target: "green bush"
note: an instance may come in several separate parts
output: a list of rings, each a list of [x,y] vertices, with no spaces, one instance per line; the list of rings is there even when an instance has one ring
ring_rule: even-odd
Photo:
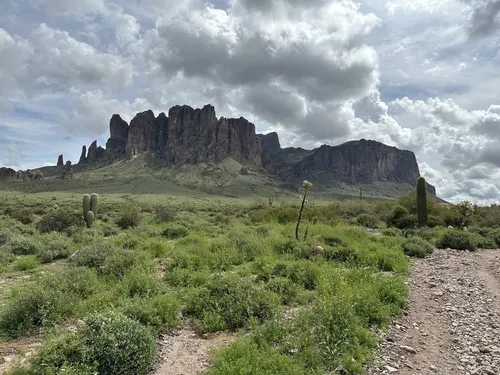
[[[16,237],[10,241],[11,252],[15,255],[35,255],[40,251],[41,247],[39,243],[31,238],[21,237]]]
[[[302,260],[303,261],[287,262],[280,262],[273,268],[272,275],[275,277],[285,277],[289,279],[294,283],[299,285],[308,290],[314,290],[319,282],[320,270],[318,266],[310,261]]]
[[[116,224],[122,229],[132,228],[135,227],[139,226],[141,219],[140,213],[139,209],[134,206],[129,206],[128,208],[127,206],[116,221]]]
[[[0,312],[0,331],[1,335],[11,338],[16,338],[32,332],[36,328],[57,322],[60,318],[63,310],[71,305],[67,300],[68,305],[65,307],[65,301],[61,297],[59,291],[47,288],[43,285],[37,285],[33,283],[28,283],[15,288],[6,305]]]
[[[445,224],[443,218],[439,217],[440,216],[429,215],[428,220],[427,226],[430,228],[433,228],[446,225]]]
[[[378,228],[378,220],[373,215],[369,214],[360,214],[356,219],[357,224],[369,228],[374,229]]]
[[[135,262],[135,258],[132,253],[124,249],[114,247],[106,243],[102,244],[93,244],[77,252],[70,260],[77,266],[83,266],[95,269],[99,275],[107,275],[120,278],[124,276],[127,270],[133,266]]]
[[[411,228],[417,226],[417,216],[414,214],[410,214],[406,208],[402,206],[395,206],[392,211],[387,221],[387,225],[391,227],[395,227],[401,229]]]
[[[401,230],[397,228],[386,228],[381,230],[381,233],[385,236],[395,237],[402,236],[403,234]]]
[[[57,274],[49,274],[41,278],[24,283],[14,288],[6,304],[0,312],[0,336],[15,338],[32,332],[37,328],[48,326],[58,322],[63,318],[71,315],[75,310],[79,301],[87,298],[97,291],[98,283],[96,273],[84,268],[73,268]]]
[[[27,256],[23,256],[18,259],[14,266],[15,270],[20,271],[22,271],[31,270],[35,268],[40,264],[38,260],[35,256],[29,255]]]
[[[141,324],[152,327],[157,332],[167,332],[177,327],[180,323],[179,316],[181,305],[179,300],[174,295],[155,295],[157,296],[146,298],[139,298],[131,300],[123,309],[124,314],[129,317],[140,322]]]
[[[477,247],[473,240],[471,233],[462,230],[454,229],[450,229],[445,232],[437,241],[437,248],[449,248],[457,250],[466,250],[475,251]]]
[[[430,254],[434,251],[434,246],[425,240],[419,237],[412,236],[407,240],[403,246],[404,253],[409,256],[415,257],[422,258]]]
[[[201,288],[195,296],[189,300],[185,309],[186,314],[197,319],[202,329],[211,332],[230,329],[234,330],[246,326],[249,320],[253,318],[260,322],[272,317],[278,304],[277,296],[273,293],[264,289],[249,281],[235,277],[224,276],[216,278]]]
[[[288,305],[296,301],[298,295],[300,291],[300,289],[297,284],[291,281],[290,279],[281,277],[276,277],[271,279],[270,279],[266,286],[267,289],[277,294],[281,297],[281,303],[284,305]]]
[[[57,234],[53,234],[46,237],[46,242],[37,254],[39,258],[42,263],[49,263],[55,260],[59,259],[63,259],[69,257],[73,252],[71,244],[67,237],[61,237],[64,235]]]
[[[127,317],[119,312],[111,311],[92,315],[85,320],[85,325],[79,333],[81,339],[84,346],[88,348],[90,352],[90,358],[97,362],[98,374],[112,375],[135,374],[139,375],[147,373],[150,370],[155,359],[156,349],[155,337],[151,331],[136,321]]]
[[[174,221],[177,215],[177,211],[174,207],[168,206],[158,206],[157,208],[156,206],[155,221],[158,222],[170,222]]]
[[[276,349],[266,346],[259,346],[255,343],[247,339],[238,341],[234,344],[217,352],[214,357],[212,367],[208,370],[207,375],[231,375],[238,374],[242,375],[261,374],[284,375],[302,375],[308,373],[305,367],[295,361],[293,357],[281,353]]]
[[[67,334],[54,340],[46,342],[38,354],[31,359],[31,367],[20,374],[33,375],[61,375],[65,374],[80,375],[116,375],[133,374],[142,375],[147,373],[151,368],[155,359],[156,349],[155,337],[149,329],[138,322],[125,316],[118,312],[110,311],[91,315],[85,319],[85,325],[75,334]]]
[[[8,212],[8,215],[12,218],[26,225],[27,224],[31,224],[33,220],[33,215],[34,213],[32,209],[28,208],[21,208],[19,209],[13,209]]]
[[[184,237],[186,237],[189,233],[187,229],[183,227],[179,226],[167,226],[162,232],[162,236],[171,239],[176,239]]]
[[[42,218],[38,224],[38,228],[41,233],[58,232],[64,232],[73,227],[77,227],[81,225],[82,221],[79,213],[72,211],[68,211],[63,209],[59,209],[50,212],[42,217]]]

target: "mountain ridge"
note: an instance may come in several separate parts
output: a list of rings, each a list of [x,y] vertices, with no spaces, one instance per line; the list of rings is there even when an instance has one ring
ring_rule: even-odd
[[[119,114],[112,114],[109,124],[110,135],[105,148],[97,145],[97,141],[93,141],[89,146],[83,145],[80,159],[78,165],[91,168],[100,165],[107,165],[118,160],[134,158],[143,154],[154,153],[168,166],[208,164],[218,164],[229,158],[242,164],[250,166],[260,173],[273,176],[285,184],[296,184],[305,179],[325,188],[333,187],[340,183],[353,185],[389,181],[413,186],[420,174],[415,154],[411,151],[399,149],[376,141],[363,139],[349,141],[337,146],[326,145],[310,150],[292,147],[282,148],[277,132],[257,135],[254,124],[242,117],[236,118],[217,117],[214,106],[208,104],[199,109],[184,105],[172,106],[166,115],[163,111],[156,116],[152,110],[138,112],[128,124]],[[428,192],[435,196],[436,192],[434,186],[428,184]],[[63,160],[63,155],[59,155],[58,164]]]

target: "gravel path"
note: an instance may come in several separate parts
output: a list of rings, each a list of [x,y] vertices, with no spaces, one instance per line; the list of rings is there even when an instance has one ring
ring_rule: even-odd
[[[409,306],[404,315],[395,321],[387,334],[381,334],[383,347],[377,359],[380,365],[368,368],[367,374],[385,374],[408,375],[418,374],[467,375],[500,375],[500,251],[480,251],[473,253],[448,250],[436,250],[433,255],[414,264],[411,277],[408,282],[409,292]]]
[[[169,335],[164,335],[160,343],[159,360],[158,368],[150,375],[192,375],[197,374],[207,369],[210,364],[210,355],[212,350],[231,344],[236,338],[235,334],[225,332],[207,336],[203,338],[188,328],[183,328]]]

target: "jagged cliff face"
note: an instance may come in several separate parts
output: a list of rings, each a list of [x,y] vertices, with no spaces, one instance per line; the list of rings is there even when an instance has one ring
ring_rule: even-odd
[[[414,153],[388,146],[378,142],[365,140],[347,142],[338,146],[322,146],[314,150],[296,149],[292,148],[282,149],[277,134],[273,132],[265,135],[255,134],[255,125],[241,117],[237,119],[217,118],[214,107],[209,104],[198,110],[186,105],[172,107],[167,114],[161,112],[157,118],[151,110],[138,113],[129,124],[116,114],[110,119],[110,137],[106,144],[106,149],[97,146],[96,140],[87,149],[83,145],[80,163],[103,163],[110,159],[136,156],[146,153],[155,153],[172,165],[177,165],[220,162],[229,157],[273,175],[284,181],[307,178],[313,181],[327,174],[330,178],[353,184],[381,181],[399,182],[414,185],[420,174]],[[429,192],[435,195],[435,189],[429,184]]]
[[[93,163],[109,155],[125,155],[132,157],[148,152],[154,152],[159,154],[171,164],[193,164],[205,162],[219,162],[230,156],[238,161],[257,165],[261,165],[261,142],[255,131],[255,126],[243,118],[235,119],[217,118],[214,106],[207,105],[201,109],[194,109],[188,106],[176,106],[170,109],[167,117],[163,112],[156,118],[151,110],[139,113],[132,119],[130,126],[118,115],[113,115],[110,121],[110,137],[107,142],[105,151],[94,142],[90,145],[87,156],[82,148],[81,162]]]
[[[290,173],[295,177],[307,176],[312,177],[316,171],[327,171],[339,180],[354,184],[380,181],[403,182],[413,186],[420,175],[416,158],[413,152],[399,149],[374,141],[362,139],[358,141],[351,141],[335,147],[324,145],[315,150],[290,169]]]

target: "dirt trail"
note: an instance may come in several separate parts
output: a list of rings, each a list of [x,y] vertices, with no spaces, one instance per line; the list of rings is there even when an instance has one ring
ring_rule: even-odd
[[[388,333],[382,335],[383,348],[377,359],[381,365],[368,368],[368,374],[390,374],[411,375],[415,374],[470,375],[500,375],[500,251],[459,252],[451,250],[437,250],[432,256],[414,264],[411,277],[408,282],[409,290],[409,306],[405,314],[393,323]]]
[[[183,328],[171,334],[163,336],[160,346],[160,362],[157,369],[150,375],[192,375],[197,374],[207,369],[210,364],[210,355],[212,350],[226,346],[232,343],[236,338],[235,334],[225,333],[210,335],[204,339],[189,328]]]

